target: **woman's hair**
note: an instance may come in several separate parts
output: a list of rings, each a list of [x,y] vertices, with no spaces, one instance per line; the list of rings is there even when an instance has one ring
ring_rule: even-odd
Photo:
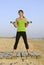
[[[20,12],[24,13],[24,11],[23,10],[19,10],[18,13],[20,13]]]
[[[24,14],[24,11],[23,10],[19,10],[18,13],[22,12]],[[22,17],[25,18],[24,16]]]

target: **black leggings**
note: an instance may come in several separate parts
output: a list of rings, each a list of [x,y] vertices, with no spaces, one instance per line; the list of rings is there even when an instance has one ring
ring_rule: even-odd
[[[18,49],[17,48],[18,43],[19,41],[21,35],[23,39],[25,44],[26,49],[29,49],[29,44],[28,46],[27,39],[26,32],[17,32],[16,37],[14,48],[14,49]]]

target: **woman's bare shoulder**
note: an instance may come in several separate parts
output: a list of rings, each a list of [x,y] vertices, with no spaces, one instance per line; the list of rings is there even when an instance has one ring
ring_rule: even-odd
[[[19,19],[20,18],[16,18],[17,22]]]
[[[27,19],[25,16],[24,19]]]
[[[26,20],[27,22],[27,18],[23,18]]]

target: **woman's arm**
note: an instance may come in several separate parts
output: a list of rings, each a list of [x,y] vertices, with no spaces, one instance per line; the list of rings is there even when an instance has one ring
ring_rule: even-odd
[[[31,22],[32,24],[32,21],[28,22],[30,21],[26,21],[25,26],[26,28]]]
[[[17,18],[15,22],[10,21],[10,23],[12,23],[16,29],[18,25],[17,20]]]

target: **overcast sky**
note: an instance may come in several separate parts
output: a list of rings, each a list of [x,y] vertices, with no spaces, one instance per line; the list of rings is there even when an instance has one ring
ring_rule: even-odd
[[[23,11],[24,9],[24,15],[28,20],[32,20],[33,23],[28,26],[26,30],[27,34],[28,37],[31,38],[44,38],[44,0],[0,0],[0,37],[12,37],[16,36],[17,29],[11,24],[10,23],[11,20],[15,21],[15,20],[18,16],[18,12],[17,14],[18,10],[22,9]]]

